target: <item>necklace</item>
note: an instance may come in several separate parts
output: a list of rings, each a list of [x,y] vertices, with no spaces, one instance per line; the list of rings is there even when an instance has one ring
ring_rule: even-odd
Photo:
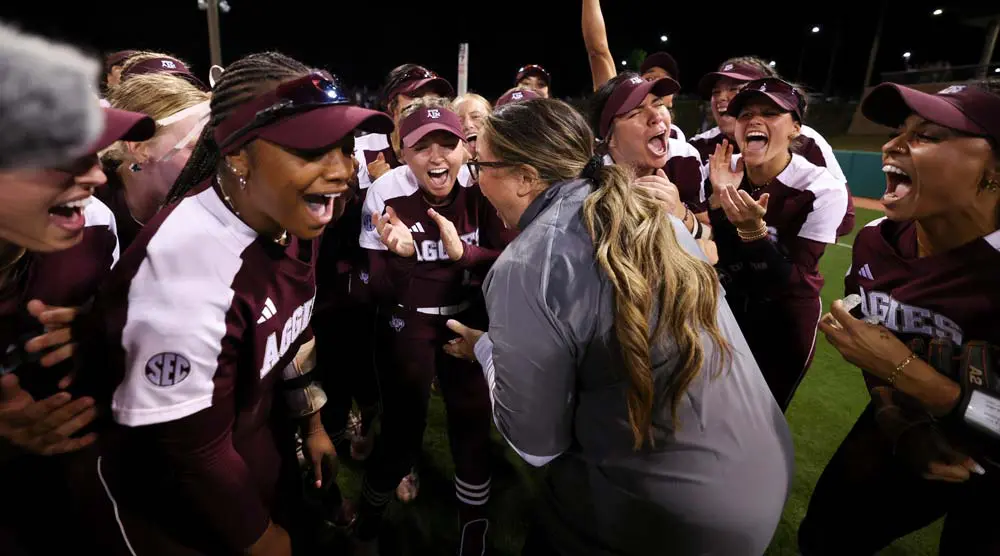
[[[221,175],[217,174],[216,181],[225,203],[236,216],[242,218],[240,212],[235,207],[230,196],[226,191],[222,184]],[[280,234],[272,239],[275,243],[282,246],[286,246],[288,242],[288,235],[287,230],[282,230]]]
[[[773,177],[769,179],[762,184],[758,185],[749,180],[749,175],[747,176],[750,183],[751,187],[754,191],[761,189],[768,186],[789,166],[793,158],[790,152],[787,161],[780,171]]]

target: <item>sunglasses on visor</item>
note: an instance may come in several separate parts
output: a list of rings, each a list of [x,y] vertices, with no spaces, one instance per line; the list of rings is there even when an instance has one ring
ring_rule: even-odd
[[[281,84],[269,95],[275,97],[275,102],[257,111],[251,121],[233,132],[218,146],[223,150],[234,141],[244,136],[251,131],[271,124],[286,116],[319,107],[335,105],[345,105],[353,103],[344,91],[337,78],[325,72],[314,72],[306,76]]]

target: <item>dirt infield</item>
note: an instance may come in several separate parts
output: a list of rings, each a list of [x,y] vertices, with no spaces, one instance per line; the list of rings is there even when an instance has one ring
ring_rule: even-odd
[[[883,206],[879,200],[855,196],[853,199],[855,206],[858,207],[872,210],[883,211]]]

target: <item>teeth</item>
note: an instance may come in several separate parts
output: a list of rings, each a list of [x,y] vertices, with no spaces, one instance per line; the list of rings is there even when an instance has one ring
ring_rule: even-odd
[[[747,140],[757,140],[755,139],[767,140],[767,138],[766,134],[758,132],[751,132],[746,135]]]
[[[900,168],[893,165],[887,164],[882,167],[882,171],[885,173],[890,173],[900,175],[909,178],[910,176],[904,171]]]
[[[61,204],[60,207],[68,208],[73,209],[82,209],[86,207],[91,201],[91,197],[87,197],[82,199]]]
[[[433,176],[435,176],[435,177],[444,175],[447,173],[447,169],[439,169],[437,170],[429,170],[428,173]]]

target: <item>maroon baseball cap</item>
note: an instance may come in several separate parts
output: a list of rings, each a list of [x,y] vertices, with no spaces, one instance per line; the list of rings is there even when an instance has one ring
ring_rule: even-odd
[[[909,115],[914,113],[929,121],[961,132],[990,138],[1000,149],[1000,96],[986,91],[974,85],[952,85],[934,94],[891,83],[884,83],[872,90],[862,103],[862,114],[871,121],[890,127],[898,127]]]
[[[640,73],[644,74],[655,67],[661,68],[668,73],[671,78],[679,81],[679,67],[675,59],[669,54],[665,52],[656,52],[646,57],[640,67]]]
[[[214,129],[213,135],[223,154],[230,154],[256,138],[261,138],[288,148],[300,150],[314,150],[332,145],[356,129],[368,132],[386,134],[391,132],[394,126],[392,120],[384,113],[355,106],[335,78],[324,72],[314,72],[280,84],[276,88],[256,96],[236,109]]]
[[[766,78],[751,81],[728,103],[727,114],[734,117],[738,117],[740,112],[745,104],[752,99],[763,97],[768,99],[784,111],[791,112],[801,123],[805,106],[805,101],[797,90],[789,83],[778,78]]]
[[[532,90],[524,89],[514,89],[506,93],[496,101],[496,108],[515,102],[521,102],[534,99],[543,98],[539,94]]]
[[[454,89],[448,81],[434,72],[421,67],[416,67],[408,72],[397,86],[389,92],[386,98],[386,103],[389,103],[399,95],[404,94],[408,95],[422,89],[427,89],[432,91],[443,97],[450,97],[454,96]]]
[[[542,78],[547,86],[551,85],[551,74],[543,67],[536,64],[529,64],[518,69],[515,80],[515,85],[519,83],[523,79],[530,76],[534,76]]]
[[[121,76],[123,80],[130,76],[157,73],[165,73],[178,76],[190,82],[202,90],[207,91],[210,89],[195,76],[185,64],[174,58],[165,57],[161,58],[154,58],[142,61],[131,65],[124,70]]]
[[[766,73],[754,65],[742,63],[727,63],[719,71],[706,74],[699,82],[698,88],[701,93],[706,96],[711,96],[715,84],[722,78],[726,78],[740,82],[747,82],[768,77]]]
[[[427,135],[434,131],[446,131],[456,136],[461,140],[465,140],[460,118],[452,111],[446,108],[421,107],[420,109],[405,117],[400,123],[400,136],[405,147],[410,148]]]
[[[613,119],[634,109],[640,105],[648,94],[653,94],[660,97],[666,96],[676,93],[680,88],[679,84],[672,78],[665,77],[647,82],[636,74],[631,77],[626,78],[616,85],[601,113],[600,127],[599,131],[602,138],[606,138],[611,126]]]
[[[153,119],[144,114],[105,107],[103,109],[105,118],[104,129],[99,137],[88,149],[84,155],[92,155],[106,148],[118,140],[133,141],[144,141],[152,138],[156,130],[156,125]]]

